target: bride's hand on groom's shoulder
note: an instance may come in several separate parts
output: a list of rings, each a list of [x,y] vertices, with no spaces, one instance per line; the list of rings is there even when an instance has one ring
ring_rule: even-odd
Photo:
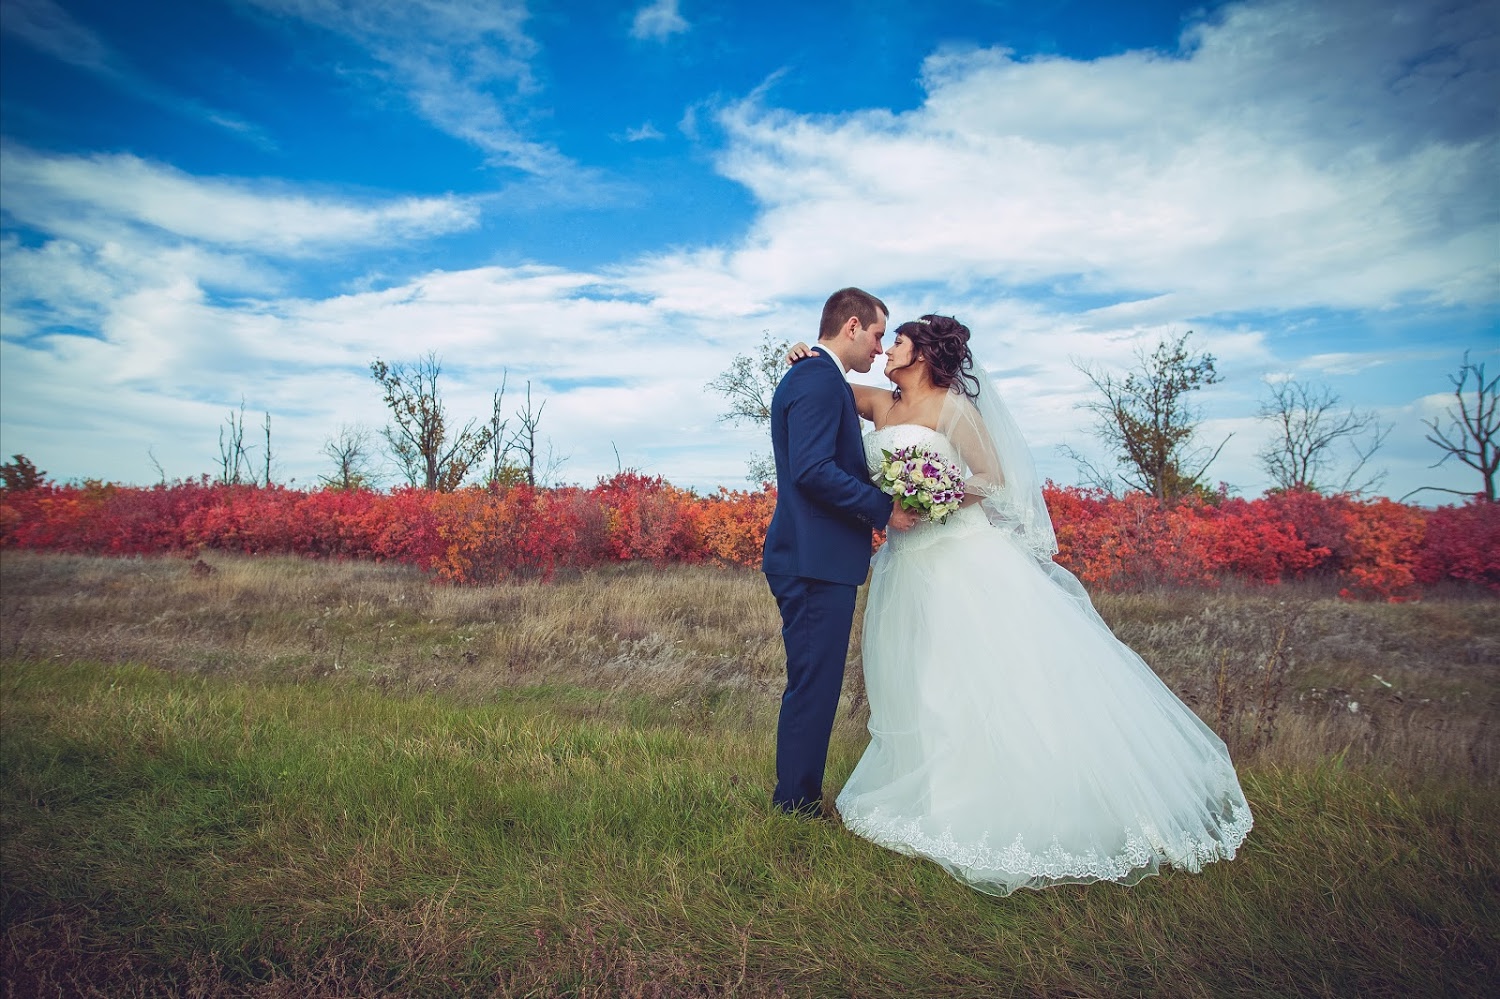
[[[802,342],[798,342],[789,348],[786,357],[786,361],[789,365],[812,356],[812,350],[808,345]]]

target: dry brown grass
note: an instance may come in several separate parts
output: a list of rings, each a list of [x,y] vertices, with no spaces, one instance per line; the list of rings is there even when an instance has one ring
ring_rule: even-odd
[[[777,609],[759,573],[716,568],[627,566],[591,572],[550,585],[516,584],[471,589],[436,585],[406,566],[206,554],[202,560],[123,559],[7,552],[0,556],[0,654],[13,658],[145,663],[172,671],[374,684],[384,689],[437,692],[471,702],[526,686],[568,686],[610,697],[638,695],[674,704],[682,720],[708,716],[706,706],[730,699],[747,725],[774,711],[783,676]],[[1237,759],[1286,764],[1340,758],[1344,763],[1490,779],[1500,770],[1493,720],[1500,702],[1500,601],[1478,593],[1459,593],[1417,604],[1350,603],[1314,585],[1216,592],[1161,590],[1097,596],[1098,607],[1110,626],[1228,741]],[[857,732],[865,721],[857,623],[841,727]]]
[[[1118,636],[1142,654],[1164,680],[1227,740],[1236,758],[1281,764],[1307,763],[1330,758],[1422,776],[1439,774],[1494,779],[1500,769],[1494,720],[1500,703],[1500,601],[1481,592],[1459,593],[1420,604],[1355,603],[1343,600],[1316,585],[1212,593],[1172,591],[1101,595],[1097,606]]]

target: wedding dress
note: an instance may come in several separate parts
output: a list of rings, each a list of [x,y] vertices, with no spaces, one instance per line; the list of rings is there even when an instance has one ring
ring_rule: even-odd
[[[941,523],[925,522],[908,531],[891,531],[874,559],[863,628],[863,658],[871,742],[836,801],[848,829],[891,850],[930,859],[979,891],[1005,896],[1017,889],[1108,880],[1130,885],[1168,865],[1192,872],[1217,859],[1231,859],[1251,828],[1252,817],[1223,742],[1160,681],[1141,658],[1113,636],[1077,580],[1050,559],[1056,545],[1028,453],[997,399],[980,399],[977,408],[954,391],[939,432],[922,425],[893,425],[866,435],[866,454],[873,471],[884,450],[919,444],[962,464],[984,502],[964,507]]]

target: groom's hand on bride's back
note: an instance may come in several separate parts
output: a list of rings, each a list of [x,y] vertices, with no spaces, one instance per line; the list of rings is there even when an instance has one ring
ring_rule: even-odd
[[[918,514],[901,506],[900,499],[893,499],[893,508],[891,516],[887,524],[887,529],[900,530],[906,530],[916,525],[920,518]]]

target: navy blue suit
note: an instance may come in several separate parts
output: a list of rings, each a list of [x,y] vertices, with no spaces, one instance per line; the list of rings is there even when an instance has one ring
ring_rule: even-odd
[[[891,498],[870,483],[853,394],[837,361],[823,353],[793,365],[775,390],[771,410],[771,430],[777,477],[777,504],[765,541],[763,568],[782,615],[788,679],[781,706],[777,737],[777,785],[772,800],[787,811],[809,811],[819,804],[830,735],[842,682],[858,585],[867,577],[874,529],[885,527],[891,512]]]

